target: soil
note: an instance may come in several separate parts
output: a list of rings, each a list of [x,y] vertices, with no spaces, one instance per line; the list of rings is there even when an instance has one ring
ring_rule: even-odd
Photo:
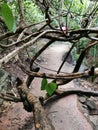
[[[98,129],[97,126],[95,129],[94,125],[95,127],[94,123],[92,123],[96,118],[92,119],[92,121],[91,123],[90,117],[88,119],[87,116],[89,116],[88,111],[88,108],[84,109],[80,102],[79,101],[79,97],[76,95],[69,95],[71,96],[67,96],[58,100],[52,100],[52,102],[47,103],[45,107],[45,110],[47,114],[52,121],[54,125],[56,130],[89,130]],[[26,112],[23,108],[22,103],[16,103],[18,104],[12,103],[7,111],[2,113],[0,119],[0,130],[34,130],[33,114],[31,113]],[[40,58],[45,59],[41,62],[40,60],[39,62],[40,66],[43,66],[40,71],[43,72],[47,72],[54,73],[56,72],[52,72],[48,69],[51,69],[55,71],[57,71],[62,61],[62,57],[64,53],[68,51],[70,45],[67,43],[62,42],[60,43],[56,42],[43,53]],[[71,82],[65,85],[59,87],[60,90],[72,88],[81,88],[79,87],[83,85],[84,89],[91,89],[88,87],[92,84],[88,85],[90,84],[87,82],[82,81],[80,86],[80,84],[77,84],[82,80],[78,81],[80,80],[76,81],[75,79],[75,81],[71,81]],[[42,92],[40,89],[41,83],[41,79],[37,78],[35,78],[31,85],[30,90],[33,93],[38,96],[45,94],[45,92]],[[63,72],[67,72],[68,73],[73,71],[74,65],[67,62],[66,62],[63,67],[61,71]],[[14,65],[12,69],[9,69],[9,71],[16,71],[17,73],[17,67],[16,70]],[[19,74],[20,75],[22,75],[22,78],[25,77],[25,76],[20,69]],[[83,96],[82,101],[86,100],[85,99]]]

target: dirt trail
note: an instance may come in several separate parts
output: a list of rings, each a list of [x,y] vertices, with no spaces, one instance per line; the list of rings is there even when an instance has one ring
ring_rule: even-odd
[[[48,115],[52,120],[54,125],[55,125],[56,130],[93,130],[91,126],[88,122],[86,118],[84,116],[79,110],[78,105],[78,97],[75,95],[70,95],[72,96],[68,96],[53,102],[49,104],[47,104],[46,111]],[[26,124],[26,121],[30,122],[32,119],[33,118],[32,115],[25,112],[20,104],[16,104],[15,107],[6,114],[4,118],[4,115],[3,118],[0,119],[0,130],[34,130],[33,126],[30,124],[29,126]],[[66,45],[63,43],[60,44],[56,43],[42,54],[42,57],[44,57],[44,62],[40,63],[40,65],[45,65],[43,66],[51,69],[58,70],[59,66],[60,66],[63,53],[67,51],[68,49],[68,45]],[[39,95],[41,95],[40,89],[41,79],[36,78],[32,84],[31,90],[34,94]],[[62,70],[62,71],[67,72],[71,72],[73,68],[74,67],[70,64],[66,63],[65,64]],[[69,87],[75,87],[75,85],[73,81],[68,84],[61,87],[64,87],[62,88]],[[51,72],[52,71],[41,69],[42,72]],[[11,122],[12,119],[15,123],[15,117],[17,117],[16,120],[16,124]],[[30,128],[28,127],[30,126],[31,126]],[[21,116],[24,115],[23,117]],[[4,121],[5,123],[2,122]]]
[[[78,105],[78,97],[76,95],[72,95],[64,98],[60,99],[57,101],[52,102],[52,104],[47,105],[46,110],[49,115],[50,119],[52,119],[53,123],[55,126],[56,130],[92,130],[92,128],[90,124],[89,124],[87,120],[84,116],[79,110]],[[45,51],[42,55],[43,58],[44,56],[45,62],[44,67],[50,68],[51,69],[58,70],[59,67],[61,63],[62,56],[64,53],[64,52],[68,51],[69,45],[63,44],[65,43],[61,44],[55,43],[52,47]],[[69,64],[70,63],[65,63],[65,64],[62,69],[62,71],[67,72],[72,72],[73,68],[73,65]],[[76,87],[76,86],[73,81],[65,85],[61,86],[60,89],[67,88],[65,87],[72,88]],[[41,85],[36,85],[39,83],[35,81],[33,88],[39,89],[35,87],[37,86],[35,85],[39,86]],[[42,69],[42,71],[46,71],[44,70]],[[47,72],[49,72],[48,69]],[[34,90],[33,92],[36,90],[32,89]]]

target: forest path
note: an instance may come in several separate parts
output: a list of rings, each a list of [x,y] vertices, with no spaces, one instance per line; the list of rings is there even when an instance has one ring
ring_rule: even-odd
[[[53,103],[47,104],[46,110],[56,129],[57,130],[92,130],[92,128],[90,124],[89,124],[87,120],[84,116],[80,111],[78,105],[78,99],[77,95],[70,95],[58,100],[51,102]],[[61,44],[56,42],[56,43],[53,44],[51,48],[50,46],[42,55],[43,58],[44,56],[44,64],[42,63],[43,66],[49,69],[58,70],[59,67],[62,61],[62,55],[69,50],[69,45],[62,42],[61,43]],[[63,67],[61,71],[66,72],[72,72],[74,66],[73,65],[66,62]],[[35,92],[37,92],[40,94],[40,91],[38,92],[38,89],[37,87],[40,86],[41,82],[41,80],[39,83],[37,78],[33,83],[33,89],[32,89],[35,94],[38,94]],[[60,85],[60,89],[69,88],[75,88],[77,87],[75,83],[76,82],[71,81],[71,82],[65,85],[61,86]],[[50,73],[52,72],[47,70],[41,69],[42,72],[50,72]]]
[[[93,130],[91,126],[87,120],[84,116],[80,111],[78,105],[78,99],[77,95],[70,95],[58,100],[54,101],[51,103],[47,104],[46,111],[49,117],[52,121],[54,125],[56,130]],[[1,117],[3,118],[0,118],[0,130],[34,130],[33,123],[31,122],[32,120],[32,113],[28,114],[24,109],[23,111],[23,107],[21,103],[17,103],[19,104],[14,104],[13,108],[9,110],[10,111]],[[63,42],[59,43],[56,42],[44,52],[41,56],[43,59],[44,57],[44,61],[39,64],[49,69],[58,70],[59,67],[61,63],[62,56],[64,53],[64,52],[68,51],[69,45],[67,45],[64,43]],[[37,78],[33,81],[31,88],[32,93],[33,93],[36,95],[41,95],[41,93],[43,94],[40,90],[41,83],[41,79]],[[72,72],[74,66],[68,63],[65,63],[64,68],[63,66],[62,71],[67,72]],[[59,88],[61,89],[68,88],[72,88],[76,87],[76,85],[73,81],[69,83]],[[43,69],[41,69],[41,72],[50,72],[51,74],[51,71]]]

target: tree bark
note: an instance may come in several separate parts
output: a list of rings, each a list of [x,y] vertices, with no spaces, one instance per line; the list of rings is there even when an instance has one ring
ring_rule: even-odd
[[[41,104],[40,103],[39,99],[31,93],[30,93],[28,88],[27,87],[25,83],[24,83],[16,88],[19,90],[21,90],[21,92],[25,94],[28,102],[29,102],[30,105],[32,109],[34,116],[34,118],[35,130],[55,130],[54,126],[53,126],[51,121],[47,116]]]

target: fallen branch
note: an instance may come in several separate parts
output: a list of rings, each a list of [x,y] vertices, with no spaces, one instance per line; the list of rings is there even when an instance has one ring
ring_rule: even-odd
[[[84,95],[90,97],[91,96],[98,97],[98,91],[87,90],[79,89],[72,89],[74,88],[70,89],[72,88],[68,89],[64,88],[64,92],[63,90],[56,90],[55,94],[54,95],[50,97],[49,95],[45,95],[45,97],[43,97],[44,104],[45,106],[48,102],[52,102],[60,98],[74,94],[78,95],[81,96],[79,95]]]
[[[43,78],[56,79],[57,81],[61,80],[59,81],[69,80],[67,81],[72,80],[78,78],[86,77],[90,76],[94,76],[98,75],[98,68],[94,68],[93,72],[92,73],[92,68],[89,70],[82,72],[71,73],[65,74],[67,73],[63,74],[58,74],[46,73],[34,72],[27,70],[21,62],[22,61],[19,61],[17,62],[19,67],[20,67],[22,71],[28,75],[30,75],[36,77]]]
[[[22,85],[17,86],[18,91],[20,91],[26,95],[26,98],[32,109],[34,116],[34,118],[35,130],[55,130],[55,129],[50,120],[47,116],[43,108],[40,103],[39,99],[31,93],[30,93],[28,88],[27,87],[25,83],[20,84]]]
[[[60,92],[59,90],[57,93],[57,95],[62,96],[62,97],[65,96],[72,94],[82,95],[91,96],[97,97],[98,95],[98,91],[89,90],[77,89],[65,89],[65,90]]]

